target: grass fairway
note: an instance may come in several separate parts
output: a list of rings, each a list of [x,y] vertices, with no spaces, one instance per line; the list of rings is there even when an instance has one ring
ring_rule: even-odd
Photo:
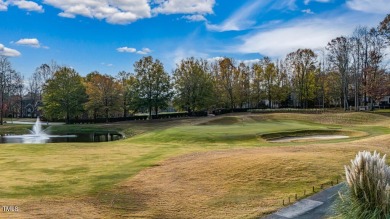
[[[140,218],[251,218],[271,212],[281,207],[281,199],[343,175],[343,165],[348,164],[358,150],[375,150],[385,153],[390,153],[390,118],[383,115],[364,113],[304,114],[274,114],[236,114],[224,116],[192,119],[148,121],[140,121],[102,125],[54,126],[49,129],[53,132],[65,132],[69,129],[88,130],[113,130],[125,133],[128,138],[117,142],[99,143],[65,143],[34,145],[0,145],[0,205],[17,205],[21,210],[17,213],[4,213],[0,211],[0,217],[17,218],[118,218],[123,217]],[[305,130],[330,131],[336,130],[349,134],[352,138],[317,142],[269,143],[261,135],[285,132],[304,132]]]

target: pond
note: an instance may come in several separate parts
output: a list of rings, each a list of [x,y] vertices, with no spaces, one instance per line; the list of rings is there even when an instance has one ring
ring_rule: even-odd
[[[71,133],[64,135],[48,135],[44,136],[28,135],[14,135],[0,136],[0,143],[50,143],[73,142],[103,142],[114,141],[122,139],[123,137],[120,133],[110,132],[108,133]]]
[[[33,124],[32,130],[30,130],[30,134],[18,135],[12,135],[0,136],[0,143],[25,143],[29,144],[34,143],[50,143],[71,142],[105,142],[118,140],[123,138],[123,136],[116,132],[104,132],[82,133],[70,133],[58,135],[54,135],[46,133],[42,126],[39,116],[35,123],[27,122],[22,124]]]

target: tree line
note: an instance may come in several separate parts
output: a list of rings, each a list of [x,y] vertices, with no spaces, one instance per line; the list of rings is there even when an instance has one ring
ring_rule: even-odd
[[[157,115],[161,111],[169,107],[180,111],[195,112],[215,109],[295,107],[303,108],[318,107],[341,107],[346,110],[352,107],[357,111],[359,106],[371,106],[379,103],[383,97],[390,94],[390,79],[389,68],[385,62],[386,50],[390,43],[390,14],[375,28],[357,27],[351,36],[341,36],[331,40],[322,50],[315,51],[305,48],[291,52],[283,59],[275,60],[265,57],[253,63],[238,62],[231,58],[226,57],[213,60],[198,59],[193,57],[181,60],[170,75],[160,61],[150,56],[144,57],[134,63],[134,73],[121,71],[115,77],[95,71],[83,77],[74,69],[53,63],[40,65],[25,85],[23,76],[14,70],[6,57],[0,57],[0,66],[1,124],[4,116],[21,117],[23,99],[28,95],[36,111],[41,110],[44,116],[50,119],[60,119],[87,118],[94,119],[101,118],[124,117],[141,112]]]

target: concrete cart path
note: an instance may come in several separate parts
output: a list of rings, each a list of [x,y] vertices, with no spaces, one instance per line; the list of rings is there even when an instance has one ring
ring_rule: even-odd
[[[310,219],[317,218],[315,219],[327,218],[333,215],[331,207],[334,201],[338,197],[338,192],[344,185],[344,183],[340,183],[340,184],[324,190],[314,195],[307,198],[301,200],[285,208],[281,209],[274,213],[263,218],[266,219],[289,219],[293,218],[298,219]]]

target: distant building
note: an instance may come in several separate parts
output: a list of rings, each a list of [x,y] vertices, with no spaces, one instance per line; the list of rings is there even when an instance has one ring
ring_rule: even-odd
[[[390,107],[390,95],[383,97],[380,101],[379,106],[382,107]]]
[[[21,98],[20,96],[14,96],[10,97],[9,101],[7,104],[7,108],[5,112],[5,116],[8,117],[12,117],[17,118],[21,117],[26,118],[34,118],[41,115],[41,113],[39,109],[42,104],[38,95],[34,95],[30,93],[28,93]]]

